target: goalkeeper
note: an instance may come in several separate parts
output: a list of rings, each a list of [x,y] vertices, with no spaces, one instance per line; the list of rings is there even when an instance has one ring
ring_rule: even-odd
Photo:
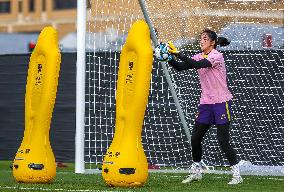
[[[202,91],[196,119],[194,128],[193,126],[191,139],[193,163],[192,168],[192,174],[182,181],[184,183],[188,183],[202,178],[202,166],[201,162],[202,154],[202,141],[206,133],[213,124],[215,124],[217,128],[217,138],[219,143],[227,158],[232,169],[233,177],[231,181],[227,184],[238,184],[242,182],[242,178],[241,178],[236,154],[229,142],[229,130],[231,118],[231,113],[232,95],[228,89],[227,84],[225,62],[222,54],[216,50],[217,45],[224,46],[228,45],[230,43],[226,38],[222,37],[218,38],[216,32],[206,29],[201,33],[200,40],[201,53],[197,54],[190,58],[184,53],[177,50],[171,42],[168,43],[169,47],[169,51],[175,58],[167,62],[174,68],[179,71],[190,69],[197,69],[200,81]]]

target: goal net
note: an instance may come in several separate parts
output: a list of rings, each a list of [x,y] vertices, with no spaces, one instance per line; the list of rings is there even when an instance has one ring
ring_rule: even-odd
[[[155,47],[155,40],[165,42],[171,40],[179,49],[187,51],[193,55],[199,51],[198,40],[200,32],[206,27],[231,40],[231,44],[224,48],[217,48],[224,54],[227,70],[229,88],[234,96],[232,109],[233,113],[231,128],[231,142],[240,160],[244,160],[254,165],[263,167],[257,173],[262,174],[272,169],[272,174],[283,175],[284,151],[283,89],[284,85],[284,57],[283,50],[284,46],[283,11],[284,7],[281,1],[252,1],[220,0],[202,1],[166,0],[162,1],[154,0],[143,1],[123,0],[91,0],[87,3],[86,16],[87,24],[85,36],[77,38],[86,39],[84,71],[85,80],[81,88],[83,96],[76,102],[84,108],[77,113],[77,118],[83,118],[83,124],[77,124],[76,143],[76,157],[79,153],[82,158],[76,158],[76,164],[80,164],[83,169],[76,172],[90,172],[99,168],[102,163],[103,157],[112,141],[115,129],[115,96],[120,52],[132,23],[139,19],[149,18],[151,30],[157,34],[152,36]],[[143,126],[142,141],[150,168],[168,170],[186,170],[192,163],[190,140],[190,134],[194,124],[200,93],[199,79],[195,70],[179,72],[168,66],[154,60],[148,103]],[[228,166],[228,162],[218,145],[215,125],[208,132],[203,142],[203,162],[209,166]],[[81,134],[81,142],[77,138]],[[143,16],[142,7],[145,11]]]

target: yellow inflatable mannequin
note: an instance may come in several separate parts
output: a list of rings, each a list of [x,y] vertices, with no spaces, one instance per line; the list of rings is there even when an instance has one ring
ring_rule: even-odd
[[[122,186],[126,187],[131,186],[141,186],[146,182],[148,175],[148,166],[146,157],[143,148],[141,138],[142,128],[144,116],[148,99],[153,58],[153,54],[150,37],[150,32],[147,24],[143,21],[138,21],[133,24],[130,30],[124,46],[123,47],[120,58],[116,97],[116,121],[114,138],[104,158],[102,169],[102,176],[107,185],[112,186]]]
[[[51,119],[56,96],[61,59],[60,51],[58,45],[58,38],[56,30],[51,27],[45,27],[40,34],[35,48],[30,58],[30,60],[26,87],[25,104],[25,127],[24,136],[13,163],[13,175],[17,182],[38,183],[44,183],[51,182],[54,178],[56,174],[56,164],[54,155],[50,144],[49,133]]]

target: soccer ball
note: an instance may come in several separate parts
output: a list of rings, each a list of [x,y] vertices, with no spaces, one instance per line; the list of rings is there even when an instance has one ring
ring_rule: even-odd
[[[168,61],[172,60],[172,56],[169,52],[168,44],[164,43],[160,43],[155,49],[155,57],[160,61]]]

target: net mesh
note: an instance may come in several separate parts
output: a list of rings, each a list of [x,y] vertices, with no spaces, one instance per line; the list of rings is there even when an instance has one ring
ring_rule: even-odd
[[[223,52],[226,63],[228,79],[228,84],[234,96],[233,103],[233,119],[231,127],[231,141],[240,159],[247,160],[257,165],[284,165],[283,126],[283,94],[284,60],[283,47],[284,43],[283,14],[284,7],[282,1],[214,1],[152,0],[145,2],[146,9],[156,31],[159,41],[165,42],[171,40],[176,46],[192,55],[198,52],[198,40],[200,32],[205,28],[209,28],[230,39],[232,44],[222,49],[218,48]],[[138,1],[126,0],[111,0],[107,1],[91,0],[88,16],[86,75],[85,149],[85,157],[86,169],[92,169],[102,162],[103,157],[112,140],[115,129],[115,95],[120,51],[132,23],[143,17]],[[153,66],[149,100],[145,116],[142,137],[142,142],[149,164],[177,168],[186,168],[192,163],[191,148],[182,125],[174,102],[160,63],[154,61]],[[168,67],[169,72],[190,131],[194,123],[196,110],[199,103],[200,90],[197,72],[192,70],[180,72]],[[216,129],[214,125],[207,133],[203,143],[203,159],[206,164],[215,166],[228,164],[218,144],[216,134]]]

